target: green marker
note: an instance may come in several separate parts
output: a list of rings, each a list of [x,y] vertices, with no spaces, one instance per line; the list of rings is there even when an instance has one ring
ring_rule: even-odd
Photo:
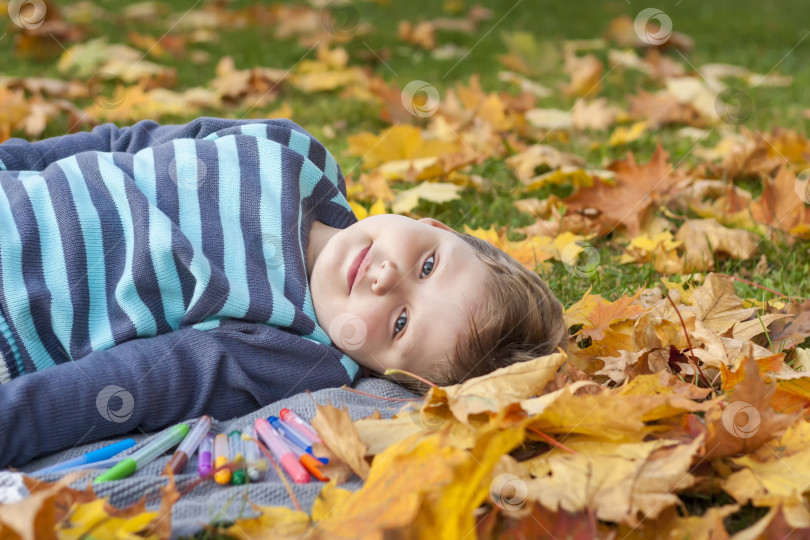
[[[180,423],[166,430],[161,434],[151,443],[145,446],[131,455],[122,459],[120,462],[107,471],[96,478],[94,483],[98,483],[125,478],[131,475],[139,469],[152,461],[184,439],[189,431],[188,424]]]
[[[229,435],[229,464],[238,464],[239,466],[232,471],[231,483],[237,485],[241,485],[245,483],[246,479],[246,472],[244,469],[244,451],[241,433],[237,430],[232,430]]]

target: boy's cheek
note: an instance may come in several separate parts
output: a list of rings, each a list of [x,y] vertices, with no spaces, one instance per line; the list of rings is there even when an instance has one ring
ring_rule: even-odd
[[[360,317],[352,313],[343,311],[339,313],[330,320],[328,327],[327,332],[332,340],[343,352],[354,359],[353,354],[357,354],[358,351],[368,349],[370,344],[368,342],[371,335],[367,321]]]

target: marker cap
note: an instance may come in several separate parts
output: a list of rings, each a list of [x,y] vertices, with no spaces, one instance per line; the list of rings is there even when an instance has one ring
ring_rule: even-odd
[[[246,477],[245,470],[241,469],[233,471],[231,481],[232,484],[237,485],[241,485],[245,483]]]
[[[117,464],[94,479],[94,483],[98,483],[126,478],[134,473],[137,469],[137,462],[130,458],[125,458]]]

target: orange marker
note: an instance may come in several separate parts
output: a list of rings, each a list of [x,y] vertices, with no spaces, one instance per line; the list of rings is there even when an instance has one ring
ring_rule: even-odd
[[[288,443],[287,445],[297,457],[299,461],[307,471],[320,481],[326,482],[330,479],[324,476],[319,467],[323,465],[323,463],[296,445]]]

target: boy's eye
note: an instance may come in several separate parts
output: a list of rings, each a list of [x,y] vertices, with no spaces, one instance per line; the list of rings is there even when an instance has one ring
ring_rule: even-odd
[[[434,257],[433,255],[427,259],[423,265],[423,270],[426,265],[430,265],[429,266],[428,274],[432,271],[434,263],[433,264],[432,260]]]
[[[406,310],[403,309],[402,313],[395,323],[394,328],[394,337],[396,337],[399,333],[405,326],[407,323],[407,315]],[[427,273],[429,274],[432,273],[434,262],[431,260],[435,258],[435,254],[429,257],[423,264],[423,273],[425,266],[429,266]],[[400,327],[399,325],[400,321],[404,321]]]

